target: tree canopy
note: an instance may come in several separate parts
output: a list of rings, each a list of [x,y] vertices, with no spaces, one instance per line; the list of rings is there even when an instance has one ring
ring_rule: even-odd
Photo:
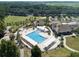
[[[61,14],[65,14],[75,16],[79,15],[79,7],[76,7],[64,5],[57,6],[59,5],[48,5],[47,3],[43,2],[38,2],[40,3],[36,2],[1,2],[2,4],[7,6],[7,15],[15,15],[24,16],[29,15],[42,16],[50,16],[48,15],[53,16],[59,15],[58,16]],[[52,4],[54,4],[53,2]],[[76,5],[76,2],[75,3]],[[50,4],[50,3],[49,2],[49,4]],[[71,5],[72,5],[72,4],[71,3]]]
[[[0,38],[4,36],[4,28],[5,30],[4,20],[3,20],[6,15],[7,8],[6,7],[4,4],[0,4]]]
[[[39,46],[34,46],[31,51],[31,56],[34,57],[41,57],[41,50],[37,47]]]
[[[19,49],[18,48],[14,42],[10,40],[6,41],[7,40],[1,40],[0,47],[0,57],[18,57],[19,55]]]

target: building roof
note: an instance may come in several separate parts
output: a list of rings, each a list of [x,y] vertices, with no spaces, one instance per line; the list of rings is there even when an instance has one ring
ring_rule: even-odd
[[[58,32],[68,32],[72,31],[72,28],[68,25],[60,25],[58,29]]]
[[[44,31],[48,31],[48,29],[44,26],[37,26],[37,28]]]
[[[66,24],[68,23],[58,24],[60,25],[56,24],[52,24],[52,29],[59,33],[64,32],[70,32],[75,29],[79,27],[79,25],[78,24],[74,22],[74,23],[73,22],[71,23],[70,23]]]

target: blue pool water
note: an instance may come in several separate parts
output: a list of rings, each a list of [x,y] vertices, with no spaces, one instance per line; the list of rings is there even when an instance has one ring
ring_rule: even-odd
[[[36,32],[34,32],[36,31],[32,32],[26,35],[35,41],[39,43],[43,42],[45,38],[41,36]]]

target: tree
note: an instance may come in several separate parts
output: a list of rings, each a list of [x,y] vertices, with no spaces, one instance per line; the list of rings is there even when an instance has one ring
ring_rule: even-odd
[[[64,39],[62,34],[61,37],[61,41],[65,40]]]
[[[14,42],[15,41],[7,40],[9,41],[3,40],[1,40],[0,49],[0,57],[18,57],[19,55],[19,49],[18,48]]]
[[[21,36],[19,34],[19,30],[17,31],[16,40],[19,40],[19,36]]]
[[[17,40],[20,47],[23,46],[21,44],[21,40],[20,33],[19,35],[20,30],[17,31],[16,40]]]
[[[60,46],[61,47],[63,48],[64,47],[63,42],[64,41],[61,41]]]
[[[49,17],[47,16],[45,20],[45,25],[48,26],[49,26]]]
[[[0,37],[1,39],[4,35],[4,28],[5,30],[4,22],[0,20]]]
[[[70,57],[79,57],[79,53],[75,52],[71,52]]]
[[[6,11],[7,9],[5,5],[0,4],[0,37],[1,39],[4,35],[4,30],[5,28],[4,24],[4,20],[3,20],[6,14]]]
[[[20,32],[19,34],[20,30],[17,31],[16,40],[18,40],[20,43]]]
[[[39,46],[34,46],[31,51],[31,56],[34,57],[41,57],[41,50],[37,47]]]

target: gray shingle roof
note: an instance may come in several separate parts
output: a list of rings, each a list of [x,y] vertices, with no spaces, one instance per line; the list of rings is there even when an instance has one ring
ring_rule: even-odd
[[[58,31],[59,32],[68,32],[72,31],[72,28],[68,25],[60,25]]]
[[[53,24],[52,25],[52,29],[59,33],[60,31],[60,33],[63,32],[70,32],[78,27],[78,25],[76,24],[74,25],[62,24],[57,27],[57,24],[55,23]]]

